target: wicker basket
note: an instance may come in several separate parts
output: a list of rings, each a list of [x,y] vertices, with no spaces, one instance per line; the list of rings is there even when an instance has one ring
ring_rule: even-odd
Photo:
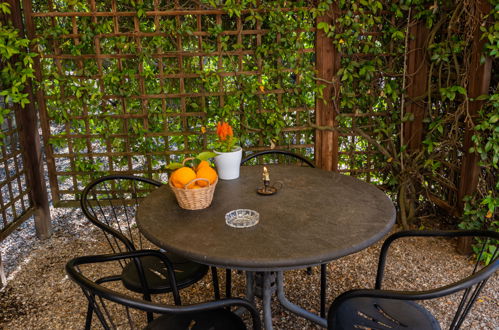
[[[191,210],[197,210],[206,208],[210,206],[214,195],[215,188],[218,182],[218,177],[214,183],[214,184],[209,185],[209,181],[207,187],[196,189],[180,188],[174,187],[169,179],[169,184],[177,199],[179,206],[184,209]],[[189,182],[185,187],[187,187],[197,181],[203,180],[208,181],[207,179],[202,178],[198,178]]]

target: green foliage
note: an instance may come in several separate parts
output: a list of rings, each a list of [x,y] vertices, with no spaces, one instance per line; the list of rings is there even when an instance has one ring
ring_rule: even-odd
[[[43,56],[41,64],[43,72],[42,87],[45,94],[48,117],[53,130],[47,140],[56,155],[68,151],[82,155],[74,159],[62,170],[70,172],[72,166],[83,172],[91,169],[97,176],[111,170],[148,168],[160,173],[167,163],[175,162],[183,155],[195,154],[213,144],[216,123],[228,117],[244,148],[257,146],[313,144],[313,132],[304,126],[308,116],[298,116],[302,108],[314,108],[315,99],[323,87],[317,84],[313,55],[315,18],[327,8],[321,3],[322,9],[313,7],[313,1],[201,1],[204,9],[215,8],[226,11],[219,21],[215,15],[203,15],[198,23],[197,15],[163,16],[157,21],[147,13],[154,10],[170,10],[173,4],[165,3],[156,8],[152,1],[125,0],[116,2],[116,11],[135,12],[135,16],[119,16],[119,29],[111,16],[77,17],[78,38],[72,37],[74,23],[70,17],[55,17],[51,20],[36,19],[36,33],[42,35],[37,46]],[[33,1],[38,11],[89,11],[87,1],[54,2],[51,9],[42,1]],[[120,155],[109,158],[109,166],[86,153],[110,153]],[[96,3],[98,11],[111,12],[109,3]],[[94,137],[102,140],[103,150],[96,152]],[[263,34],[236,33],[240,30],[265,30]],[[286,131],[293,126],[301,127],[301,132]],[[201,127],[206,127],[208,135],[199,134]],[[103,59],[93,59],[98,51]],[[69,59],[55,58],[59,53]],[[239,17],[243,26],[237,27]],[[146,157],[133,157],[135,153]]]
[[[499,232],[499,222],[497,219],[497,211],[499,208],[499,144],[499,96],[496,85],[494,91],[489,95],[482,95],[476,99],[484,102],[484,103],[476,120],[475,133],[472,138],[474,145],[468,152],[477,153],[480,157],[481,175],[480,177],[479,188],[473,196],[467,196],[465,200],[464,216],[460,226],[461,228],[472,229],[485,229]],[[495,24],[485,25],[481,25],[482,38],[486,40],[485,49],[485,54],[496,59],[499,57],[499,25],[497,21],[499,17],[499,3],[492,9],[489,19],[493,20]],[[497,248],[499,242],[490,242],[486,248],[484,256],[486,264]]]
[[[393,169],[400,162],[393,162],[398,159],[398,135],[400,127],[400,110],[402,90],[403,60],[405,49],[405,23],[406,7],[399,5],[395,5],[388,1],[340,1],[338,6],[342,13],[332,24],[321,22],[316,26],[329,36],[341,56],[340,68],[336,75],[340,83],[339,102],[337,112],[338,128],[347,135],[340,138],[339,151],[345,155],[340,157],[340,167],[354,170],[373,167],[378,170],[374,173],[359,174],[358,177],[378,183],[387,185],[395,191],[400,179],[394,175]],[[384,31],[377,36],[371,31]],[[380,147],[385,150],[385,154],[380,153]],[[356,156],[345,156],[350,153]],[[385,19],[390,16],[394,19]]]
[[[134,12],[133,16],[76,16],[77,38],[72,17],[35,18],[43,79],[41,83],[51,128],[48,140],[54,154],[78,154],[60,169],[62,173],[78,171],[78,182],[83,184],[94,174],[125,170],[162,172],[165,165],[207,149],[215,140],[216,123],[228,118],[243,147],[313,145],[314,137],[315,104],[318,99],[334,106],[336,126],[324,128],[338,131],[339,168],[346,173],[381,185],[397,200],[401,223],[414,227],[417,216],[427,210],[432,195],[446,200],[458,183],[459,162],[463,155],[464,123],[468,122],[470,64],[475,33],[479,30],[486,41],[483,56],[499,57],[498,5],[491,11],[489,19],[494,24],[482,24],[488,18],[478,17],[478,10],[467,10],[467,1],[421,0],[392,1],[384,0],[337,1],[285,0],[199,0],[202,9],[223,9],[223,15],[151,16],[148,12],[174,10],[173,2],[156,2],[148,0],[119,0],[113,9],[108,1],[96,2],[98,12]],[[496,229],[498,138],[498,95],[493,91],[482,97],[484,106],[476,123],[473,152],[480,154],[482,170],[479,193],[467,199],[463,227]],[[425,55],[428,62],[427,90],[414,100],[407,97],[407,88],[419,82],[406,72],[409,42],[415,38],[410,28],[423,21],[428,29]],[[323,81],[317,77],[314,49],[316,30],[330,37],[339,56],[339,71],[332,81]],[[12,49],[25,48],[29,45],[7,27],[2,27],[7,35],[0,52],[3,57],[19,56],[24,67],[11,66],[20,80],[29,78],[32,54],[12,53]],[[36,12],[90,12],[88,1],[79,0],[50,2],[34,0],[33,5]],[[421,147],[413,148],[401,139],[408,125],[419,119],[418,114],[406,111],[408,104],[416,104],[423,109]],[[12,82],[7,89],[9,102],[23,103],[22,89]],[[316,21],[332,7],[340,10],[331,23]],[[324,99],[324,87],[332,85],[336,99]],[[0,10],[9,11],[3,3]],[[208,134],[200,133],[203,126]],[[9,79],[15,75],[3,74]]]
[[[20,36],[18,30],[11,26],[13,25],[0,22],[0,120],[0,124],[3,123],[4,119],[10,112],[11,106],[18,103],[22,109],[30,102],[27,93],[24,93],[25,85],[30,78],[34,78],[32,66],[35,53],[31,53],[27,51],[30,41]],[[0,2],[0,12],[6,14],[10,14],[10,8],[9,4],[5,2]]]
[[[481,111],[478,123],[475,127],[475,133],[472,139],[475,146],[468,152],[475,152],[479,154],[482,171],[481,181],[477,192],[472,196],[467,196],[465,200],[464,216],[462,221],[459,226],[464,229],[485,229],[499,232],[499,222],[497,219],[497,211],[499,208],[499,198],[498,194],[499,188],[499,125],[496,124],[499,120],[499,94],[495,93],[488,97],[481,97],[487,101]],[[490,258],[497,247],[497,242],[492,242],[487,246],[484,258]]]
[[[448,185],[459,185],[450,168],[463,156],[463,123],[469,121],[467,110],[470,100],[467,94],[468,78],[474,74],[469,71],[474,37],[479,28],[486,42],[484,55],[498,58],[498,24],[476,24],[488,18],[463,14],[464,1],[453,2],[426,0],[413,0],[399,3],[384,1],[339,1],[338,5],[342,13],[332,25],[322,22],[316,26],[330,37],[342,56],[338,78],[340,82],[339,104],[337,108],[338,131],[346,133],[345,137],[340,136],[340,152],[349,153],[377,151],[373,157],[348,157],[340,155],[340,168],[365,168],[371,165],[377,170],[375,174],[363,177],[382,184],[398,199],[399,219],[404,226],[414,225],[419,210],[428,210],[429,195],[445,197]],[[497,130],[497,97],[493,94],[483,97],[486,103],[473,138],[476,146],[472,151],[481,154],[483,175],[480,181],[481,190],[487,189],[478,196],[468,197],[463,227],[477,227],[497,230],[497,223],[493,221],[497,199]],[[409,56],[406,43],[417,36],[407,34],[409,25],[414,26],[419,21],[425,22],[428,29],[427,50],[429,67],[427,92],[417,100],[401,101],[406,97],[404,87],[418,83],[404,71],[404,56]],[[403,112],[407,102],[414,102],[425,107],[422,132],[422,146],[415,150],[400,142],[404,126],[415,120],[414,113]],[[491,12],[492,22],[496,22],[499,14],[497,6]],[[365,31],[384,31],[379,37]]]

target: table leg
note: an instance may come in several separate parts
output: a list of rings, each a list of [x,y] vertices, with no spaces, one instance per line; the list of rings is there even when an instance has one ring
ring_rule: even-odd
[[[323,264],[320,266],[321,270],[321,278],[320,283],[321,287],[320,291],[320,317],[325,319],[326,315],[326,304],[327,284],[327,264]]]
[[[232,278],[232,270],[229,268],[227,268],[226,271],[226,298],[231,298],[231,294]]]
[[[214,289],[214,299],[216,300],[220,300],[220,292],[219,288],[218,275],[216,267],[210,266],[212,278]]]
[[[313,322],[325,328],[327,327],[327,319],[318,316],[310,312],[291,302],[286,298],[284,290],[284,283],[283,272],[280,270],[277,274],[277,296],[279,301],[284,308]]]
[[[7,284],[6,276],[5,274],[3,265],[2,261],[1,252],[0,255],[0,288],[1,288]]]
[[[272,292],[271,287],[271,272],[263,272],[263,295],[262,300],[263,310],[264,326],[265,330],[273,330],[272,322],[271,301]]]
[[[255,276],[254,272],[247,271],[246,274],[246,297],[250,302],[254,303],[255,293]]]
[[[255,293],[254,282],[255,284],[255,276],[254,272],[247,271],[246,274],[246,299],[250,301],[252,303],[254,303]],[[240,307],[233,311],[236,315],[241,316],[248,311],[244,308]]]

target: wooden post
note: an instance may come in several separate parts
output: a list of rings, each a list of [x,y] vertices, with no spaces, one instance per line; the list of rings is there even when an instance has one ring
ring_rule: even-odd
[[[16,107],[16,120],[19,126],[21,146],[24,158],[24,165],[27,176],[27,181],[31,189],[31,198],[35,208],[35,226],[37,237],[44,239],[50,237],[52,231],[51,220],[46,183],[44,176],[44,170],[40,139],[38,132],[37,121],[37,116],[31,83],[27,82],[24,92],[29,94],[30,103],[26,105],[24,109],[19,106]],[[22,11],[18,0],[7,0],[11,7],[11,16],[14,27],[19,30],[20,35],[24,38],[24,27],[22,19]]]
[[[480,172],[479,161],[479,156],[476,152],[470,153],[469,150],[473,146],[472,137],[474,134],[474,129],[475,123],[479,109],[483,106],[484,101],[475,100],[469,102],[469,115],[472,121],[465,121],[466,128],[464,139],[464,154],[461,166],[461,171],[458,195],[458,208],[462,212],[464,205],[463,198],[467,195],[472,195],[475,191],[477,187]],[[469,71],[468,80],[469,82],[467,92],[469,98],[475,98],[481,95],[488,94],[490,84],[492,67],[492,58],[486,57],[484,63],[480,62],[486,40],[481,38],[482,33],[477,25],[475,32],[472,50],[471,66]],[[487,0],[479,0],[477,7],[479,8],[481,19],[477,20],[477,24],[482,24],[484,16],[490,12],[491,6]]]
[[[323,90],[324,101],[317,99],[316,106],[316,124],[320,126],[325,126],[334,127],[336,114],[339,113],[339,83],[335,77],[340,65],[340,55],[330,38],[326,36],[325,32],[321,30],[316,33],[316,68],[318,72],[318,77],[322,80],[317,83],[325,86]],[[334,171],[338,171],[338,135],[337,131],[325,130],[316,130],[315,135],[315,158],[316,166],[325,170]],[[321,22],[325,22],[332,25],[338,14],[337,5],[332,5],[328,14],[317,18],[317,25]]]
[[[55,205],[59,204],[60,198],[57,187],[58,183],[57,181],[55,161],[53,156],[52,145],[48,143],[48,139],[50,136],[50,129],[47,111],[45,101],[44,92],[42,88],[37,88],[36,93],[36,99],[38,106],[38,113],[41,120],[40,122],[42,130],[42,134],[46,137],[44,140],[44,150],[46,157],[46,162],[48,170],[49,184],[52,194],[52,203]],[[26,27],[25,31],[29,39],[33,39],[37,37],[33,16],[32,0],[22,0]],[[35,70],[35,74],[36,80],[40,83],[43,81],[40,57],[35,57],[33,67]]]
[[[409,34],[410,35],[407,52],[408,53],[406,74],[407,78],[407,102],[404,110],[406,114],[413,113],[414,119],[403,124],[403,144],[408,146],[409,151],[416,151],[421,149],[423,129],[423,121],[426,107],[423,99],[417,100],[417,98],[423,96],[427,92],[428,86],[428,74],[429,68],[425,45],[429,32],[422,20],[410,27]]]

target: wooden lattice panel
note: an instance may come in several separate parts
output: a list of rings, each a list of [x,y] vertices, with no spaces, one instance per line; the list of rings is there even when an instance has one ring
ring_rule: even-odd
[[[245,150],[267,149],[271,144],[313,157],[313,131],[307,126],[309,109],[313,109],[315,97],[311,92],[305,105],[296,94],[289,92],[300,77],[293,71],[297,58],[313,69],[315,31],[295,31],[304,45],[295,52],[272,57],[258,52],[259,46],[276,44],[282,36],[269,30],[270,19],[252,21],[246,18],[253,14],[247,9],[240,17],[201,5],[196,1],[145,1],[141,15],[125,1],[95,1],[81,2],[75,7],[51,1],[24,1],[28,32],[33,37],[40,37],[39,79],[44,83],[43,91],[37,95],[42,114],[42,125],[47,142],[47,156],[54,202],[74,200],[91,177],[109,173],[126,173],[164,178],[162,168],[166,163],[177,160],[183,155],[196,153],[207,148],[214,139],[213,130],[219,110],[241,98],[241,91],[247,92],[238,109],[230,109],[236,116],[235,121],[240,124],[241,142]],[[245,121],[245,116],[251,115],[264,121],[276,110],[285,118],[287,124],[273,141]],[[262,68],[277,65],[287,67],[270,74]],[[208,134],[201,134],[201,126],[208,127]],[[282,9],[292,15],[293,10]]]
[[[403,41],[395,42],[390,34],[385,32],[396,26],[403,26],[404,22],[396,19],[394,13],[389,11],[385,11],[380,14],[385,16],[371,31],[361,31],[352,47],[351,53],[341,58],[340,68],[349,72],[354,78],[350,80],[341,75],[342,79],[338,104],[339,112],[336,118],[339,130],[338,145],[338,171],[344,174],[352,175],[369,182],[379,184],[383,182],[384,175],[379,172],[388,160],[373,143],[382,139],[386,141],[391,139],[397,134],[396,130],[392,132],[393,136],[387,138],[378,132],[386,128],[378,124],[399,112],[401,105],[401,94],[396,97],[386,94],[387,86],[392,86],[394,90],[399,90],[403,87],[404,50]],[[370,15],[377,16],[374,12],[366,11],[362,13],[353,14],[352,19],[366,18]],[[389,2],[385,2],[384,8],[389,7]]]
[[[1,218],[0,227],[0,241],[13,228],[30,214],[32,210],[32,202],[30,196],[30,189],[27,183],[26,172],[20,142],[20,134],[16,122],[14,112],[10,112],[5,118],[0,127],[1,132],[0,157],[0,214]],[[1,98],[0,105],[4,106]]]

